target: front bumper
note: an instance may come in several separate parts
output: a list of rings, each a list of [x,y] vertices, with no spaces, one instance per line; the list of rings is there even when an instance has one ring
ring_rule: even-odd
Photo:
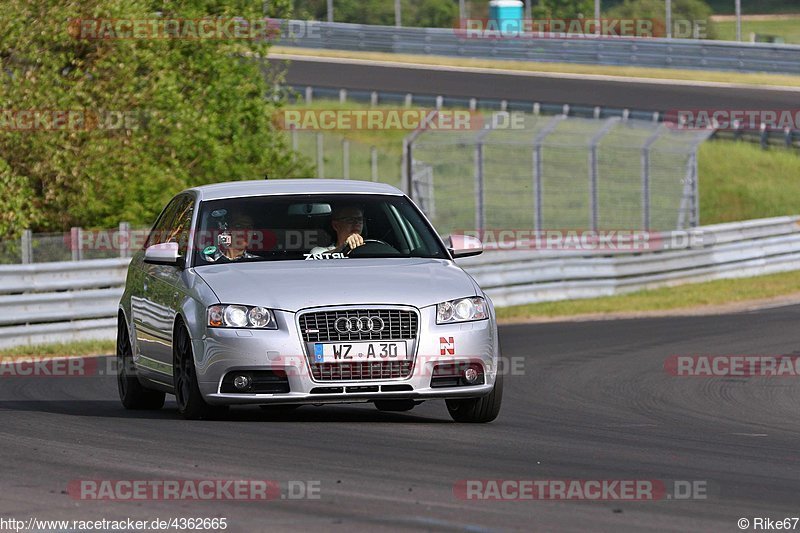
[[[490,393],[494,385],[499,362],[496,324],[493,319],[437,326],[434,306],[419,309],[419,326],[411,375],[402,378],[363,380],[314,380],[304,344],[297,323],[295,313],[275,311],[279,329],[266,331],[208,328],[203,337],[197,336],[193,342],[199,387],[206,401],[211,404],[311,404],[368,402],[377,400],[408,399],[416,400],[478,397]],[[221,393],[223,378],[231,371],[284,371],[290,388],[287,394]],[[479,364],[483,370],[483,385],[431,386],[435,366],[446,364]],[[370,387],[369,391],[347,389],[354,387]],[[404,385],[402,392],[396,390],[398,385]]]

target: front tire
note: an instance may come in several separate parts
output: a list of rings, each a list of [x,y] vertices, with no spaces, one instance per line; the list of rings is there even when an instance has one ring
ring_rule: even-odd
[[[157,410],[163,407],[165,400],[165,393],[144,388],[136,376],[132,355],[132,348],[127,327],[124,318],[120,315],[118,319],[118,326],[116,346],[118,392],[121,402],[126,409],[133,410]]]
[[[497,373],[495,384],[490,394],[480,398],[460,399],[456,399],[446,400],[447,410],[454,421],[462,423],[484,423],[491,422],[498,416],[502,402],[503,384],[502,374]]]
[[[223,416],[227,411],[227,406],[212,406],[206,403],[199,389],[191,342],[188,332],[182,322],[177,325],[173,345],[173,378],[174,390],[179,413],[188,420],[213,419]]]

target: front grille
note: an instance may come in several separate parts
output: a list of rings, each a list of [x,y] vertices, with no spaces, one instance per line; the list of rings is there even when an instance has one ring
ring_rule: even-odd
[[[367,362],[345,363],[311,363],[312,375],[316,381],[354,380],[387,379],[408,377],[411,371],[412,361],[393,361],[389,362]]]
[[[418,317],[414,311],[404,310],[374,309],[376,310],[342,310],[306,313],[300,316],[299,323],[304,342],[337,342],[387,340],[416,340],[418,325]],[[341,333],[335,329],[334,324],[340,318],[359,318],[378,317],[384,322],[383,330],[378,332],[351,332]]]

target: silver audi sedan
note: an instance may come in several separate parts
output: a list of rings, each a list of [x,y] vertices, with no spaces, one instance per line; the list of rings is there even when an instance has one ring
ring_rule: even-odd
[[[142,250],[133,255],[118,313],[117,355],[119,396],[127,409],[161,409],[167,394],[174,394],[180,413],[190,419],[219,417],[230,405],[253,404],[277,411],[312,404],[371,402],[383,411],[406,411],[426,400],[443,399],[455,422],[490,422],[498,416],[502,397],[498,336],[493,305],[472,277],[453,262],[455,258],[479,254],[483,245],[473,237],[453,235],[443,241],[417,206],[397,188],[378,183],[338,180],[304,179],[221,183],[189,189],[175,196],[158,217]]]

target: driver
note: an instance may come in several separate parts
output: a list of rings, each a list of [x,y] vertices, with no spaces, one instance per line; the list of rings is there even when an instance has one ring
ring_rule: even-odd
[[[362,209],[356,206],[348,205],[334,208],[332,212],[331,224],[336,234],[336,243],[327,247],[316,247],[311,250],[311,254],[330,253],[342,252],[346,245],[352,250],[364,244],[364,240],[361,234],[363,230],[364,218]]]
[[[218,235],[217,240],[217,246],[208,246],[203,251],[203,256],[206,261],[210,262],[227,261],[229,262],[244,259],[256,258],[259,257],[246,251],[249,237],[249,233],[253,228],[253,219],[248,215],[244,213],[236,213],[232,217],[227,229]]]

